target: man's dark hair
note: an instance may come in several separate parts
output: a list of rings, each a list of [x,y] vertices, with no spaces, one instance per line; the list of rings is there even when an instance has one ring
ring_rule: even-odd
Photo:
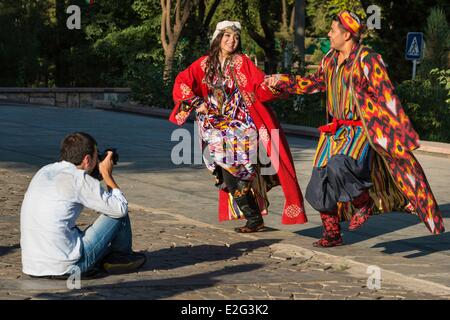
[[[60,160],[68,161],[76,165],[80,165],[83,159],[87,155],[94,156],[97,144],[96,140],[90,135],[86,133],[82,132],[77,132],[69,134],[65,137],[61,144],[60,153]]]

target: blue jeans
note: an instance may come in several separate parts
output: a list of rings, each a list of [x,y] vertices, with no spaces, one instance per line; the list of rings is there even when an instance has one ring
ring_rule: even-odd
[[[117,219],[101,214],[97,220],[83,232],[81,236],[83,249],[81,257],[75,266],[80,268],[81,273],[88,271],[94,267],[104,256],[111,252],[117,252],[130,253],[132,249],[132,236],[130,220],[128,214],[125,217]]]

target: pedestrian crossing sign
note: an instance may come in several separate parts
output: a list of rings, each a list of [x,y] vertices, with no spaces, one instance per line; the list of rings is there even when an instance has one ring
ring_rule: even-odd
[[[421,32],[408,32],[407,37],[405,56],[407,60],[418,60],[422,59],[423,55],[423,33]]]

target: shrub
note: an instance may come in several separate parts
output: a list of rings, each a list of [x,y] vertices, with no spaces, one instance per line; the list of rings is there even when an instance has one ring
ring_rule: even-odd
[[[428,79],[408,80],[403,82],[397,88],[397,92],[407,113],[420,136],[424,140],[450,142],[450,108],[450,69],[445,70],[433,69],[429,74]]]

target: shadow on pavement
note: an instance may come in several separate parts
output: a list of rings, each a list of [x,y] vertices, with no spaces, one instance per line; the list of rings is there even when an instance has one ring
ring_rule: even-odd
[[[442,216],[445,218],[450,218],[450,203],[445,204],[439,205],[439,207],[442,213]],[[450,226],[449,227],[450,229]]]
[[[390,241],[379,243],[372,248],[384,248],[382,253],[392,254],[404,253],[414,251],[416,252],[404,256],[404,258],[414,258],[421,257],[437,252],[450,251],[450,232],[446,232],[438,235],[430,235],[426,236],[400,240]]]
[[[359,229],[352,232],[348,231],[348,222],[341,223],[342,234],[345,245],[350,245],[365,241],[386,234],[390,233],[419,224],[423,226],[423,230],[424,236],[410,239],[402,239],[384,242],[377,244],[372,248],[385,248],[384,253],[391,254],[414,251],[419,251],[406,256],[406,258],[413,258],[427,255],[435,252],[450,251],[450,233],[446,232],[439,235],[432,235],[417,216],[402,212],[393,212],[373,216]],[[321,226],[295,232],[296,234],[318,239],[322,237],[323,228]],[[439,205],[444,218],[450,217],[450,204]],[[445,226],[447,230],[450,226]]]
[[[348,231],[349,222],[341,222],[341,230],[345,244],[349,245],[357,243],[386,234],[412,226],[423,222],[418,219],[418,217],[410,214],[399,212],[394,212],[390,213],[386,213],[372,216],[366,223],[357,230],[352,232]],[[323,228],[321,226],[298,231],[295,234],[320,239],[322,236]],[[426,228],[424,227],[424,232],[428,232]]]
[[[445,232],[438,235],[429,234],[428,230],[424,230],[427,234],[425,236],[407,239],[402,239],[391,241],[382,242],[372,247],[375,248],[384,248],[383,253],[392,254],[414,252],[404,256],[406,258],[413,258],[422,257],[437,252],[450,251],[450,232]],[[450,218],[450,203],[449,203],[439,205],[443,218]],[[446,230],[449,230],[450,226],[449,225],[445,225]],[[410,216],[407,213],[406,216]]]
[[[58,293],[41,293],[34,296],[34,298],[49,299],[72,299],[74,298],[97,299],[160,299],[169,298],[179,294],[199,289],[212,287],[218,285],[223,281],[219,277],[240,273],[245,273],[252,272],[264,266],[261,264],[244,264],[246,265],[226,266],[219,270],[203,273],[179,277],[159,279],[140,280],[132,281],[123,281],[113,284],[87,285],[83,285],[81,289]],[[83,293],[90,294],[83,297]]]
[[[16,249],[20,249],[20,245],[19,244],[15,244],[11,246],[0,246],[0,257],[8,254],[16,250]]]
[[[201,245],[190,247],[189,246],[170,248],[166,248],[155,251],[146,252],[147,262],[140,271],[156,270],[167,270],[196,264],[206,262],[226,260],[237,258],[259,248],[269,246],[282,240],[278,239],[270,239],[268,240],[261,240],[241,242],[229,245],[229,247],[225,245]]]

